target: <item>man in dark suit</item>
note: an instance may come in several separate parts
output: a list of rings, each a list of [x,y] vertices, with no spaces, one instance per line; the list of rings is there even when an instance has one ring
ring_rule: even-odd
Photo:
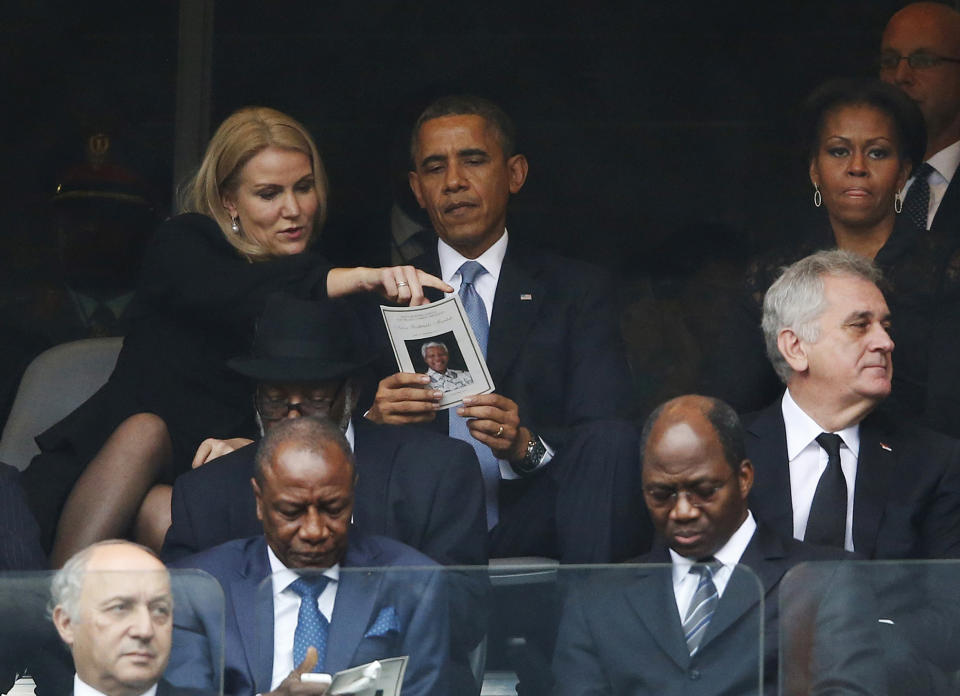
[[[873,264],[856,254],[835,250],[815,253],[789,266],[765,295],[763,325],[769,359],[787,387],[782,398],[763,411],[745,418],[748,454],[757,471],[750,507],[783,538],[803,539],[855,551],[873,559],[960,558],[960,442],[906,422],[896,422],[875,409],[891,391],[893,343],[888,334],[890,315],[877,283],[881,278]],[[954,655],[943,661],[939,645],[960,626],[955,586],[936,581],[935,568],[905,565],[897,572],[878,573],[875,582],[884,614],[893,620],[884,635],[888,653],[887,666],[895,690],[902,683],[929,694],[945,690],[948,673],[960,667]]]
[[[753,482],[753,468],[744,451],[743,432],[735,412],[721,401],[698,396],[683,396],[661,405],[649,418],[642,434],[644,495],[661,545],[637,561],[670,564],[669,568],[611,569],[575,584],[567,599],[554,660],[557,695],[650,693],[655,694],[712,694],[753,693],[762,691],[775,694],[778,680],[780,584],[791,568],[804,561],[842,558],[844,553],[779,538],[752,515],[746,502]],[[875,620],[863,592],[845,593],[842,564],[829,564],[829,572],[815,573],[819,590],[803,594],[804,610],[791,615],[805,618],[814,643],[830,642],[813,650],[803,664],[814,693],[818,683],[831,685],[831,693],[886,693],[877,660],[880,654]]]
[[[828,251],[814,254],[791,265],[765,294],[763,324],[769,358],[787,387],[783,397],[766,409],[746,418],[747,452],[757,471],[751,502],[752,509],[782,537],[811,540],[811,528],[818,542],[853,550],[872,558],[954,558],[960,555],[960,442],[904,422],[895,422],[874,411],[891,390],[893,341],[889,338],[890,315],[878,285],[879,271],[868,261],[850,252]],[[838,444],[832,455],[827,448],[831,439]],[[822,437],[822,433],[837,435],[839,439]]]
[[[474,445],[484,474],[491,556],[546,555],[570,562],[602,562],[635,554],[649,544],[644,511],[633,504],[639,493],[639,467],[636,457],[636,433],[624,423],[597,421],[624,413],[630,382],[613,302],[613,290],[596,269],[527,246],[505,229],[508,199],[523,187],[528,172],[527,158],[515,151],[514,125],[499,107],[478,97],[458,96],[437,100],[423,112],[412,130],[410,187],[429,216],[439,240],[415,265],[439,273],[460,295],[489,366],[496,392],[464,399],[463,406],[450,412],[435,410],[443,392],[429,389],[427,376],[400,372],[382,381],[366,417],[381,423],[435,423],[435,428]],[[385,364],[385,375],[396,368]]]
[[[367,537],[349,530],[353,507],[355,474],[350,446],[335,424],[311,418],[289,419],[271,429],[260,444],[253,488],[263,536],[232,541],[181,561],[178,567],[202,569],[215,577],[223,587],[226,601],[224,694],[307,693],[311,686],[302,675],[310,671],[333,673],[377,659],[406,655],[410,658],[403,684],[403,694],[448,694],[446,676],[449,647],[448,597],[439,571],[351,572],[349,567],[430,566],[433,562],[413,549],[383,537]],[[189,632],[178,631],[168,676],[174,683],[213,684],[202,651],[195,649]],[[314,683],[318,695],[324,687]]]
[[[960,13],[949,5],[931,2],[920,2],[907,5],[892,16],[884,31],[881,44],[880,78],[901,88],[919,107],[923,114],[927,132],[927,146],[924,163],[915,163],[911,180],[907,183],[904,213],[913,215],[913,198],[922,193],[921,200],[917,201],[918,227],[935,235],[955,239],[960,235],[960,185],[955,176],[960,160],[960,26]]]
[[[108,540],[93,545],[73,556],[55,576],[51,585],[52,618],[55,628],[71,652],[76,672],[73,684],[73,696],[136,696],[153,693],[157,696],[187,696],[208,693],[197,689],[175,687],[161,677],[168,663],[173,629],[173,596],[168,572],[158,558],[146,548],[122,540]]]
[[[266,433],[286,420],[303,416],[329,416],[340,423],[353,447],[358,469],[352,522],[359,533],[386,536],[403,542],[445,565],[485,565],[487,561],[485,519],[479,468],[475,454],[465,443],[420,429],[389,426],[350,417],[358,391],[355,376],[370,359],[359,337],[348,329],[357,322],[348,309],[334,302],[307,302],[283,294],[270,297],[258,326],[252,355],[230,362],[234,369],[259,382],[256,392],[256,410]],[[257,535],[262,530],[250,481],[254,474],[256,445],[252,443],[209,461],[176,479],[172,497],[172,522],[161,553],[168,563],[233,539]],[[485,623],[482,603],[488,587],[478,575],[458,574],[450,583],[451,610],[456,619],[451,659],[458,664],[455,672],[466,688],[473,682],[466,656],[483,637]]]

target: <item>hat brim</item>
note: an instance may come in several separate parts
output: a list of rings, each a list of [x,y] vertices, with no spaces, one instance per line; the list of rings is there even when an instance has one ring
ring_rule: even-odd
[[[236,372],[259,381],[294,382],[317,381],[325,381],[345,378],[353,375],[374,362],[376,355],[371,355],[358,361],[344,362],[333,362],[323,361],[312,358],[235,358],[228,361],[228,366]]]

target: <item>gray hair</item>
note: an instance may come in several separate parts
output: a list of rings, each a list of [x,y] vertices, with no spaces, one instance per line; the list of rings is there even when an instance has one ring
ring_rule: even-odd
[[[72,620],[76,620],[79,601],[81,596],[88,562],[98,548],[106,546],[121,545],[127,545],[140,549],[159,561],[159,556],[150,548],[133,542],[121,539],[107,539],[92,544],[73,555],[54,575],[51,583],[50,592],[51,596],[47,606],[47,614],[51,618],[55,608],[59,605]]]
[[[803,341],[814,344],[819,338],[819,319],[826,309],[827,304],[824,292],[824,276],[841,276],[857,278],[876,284],[882,280],[882,274],[873,262],[853,252],[835,249],[816,252],[784,268],[781,275],[766,292],[763,304],[762,328],[768,357],[779,378],[786,384],[793,375],[793,371],[780,351],[778,345],[778,334],[785,329],[790,329]]]
[[[435,341],[424,343],[421,347],[421,355],[425,360],[427,349],[433,347],[441,347],[449,356],[449,351],[447,347],[444,343]]]
[[[274,462],[280,449],[285,446],[292,445],[302,450],[321,455],[325,446],[332,445],[338,448],[345,456],[353,473],[355,469],[355,458],[343,431],[329,418],[300,417],[291,419],[284,419],[269,430],[259,444],[256,455],[255,478],[259,486],[263,487],[265,472]]]

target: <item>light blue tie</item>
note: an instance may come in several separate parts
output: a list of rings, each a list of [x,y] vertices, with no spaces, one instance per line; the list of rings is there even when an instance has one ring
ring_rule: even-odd
[[[467,420],[451,409],[449,416],[449,436],[468,442],[476,452],[480,463],[485,492],[487,521],[488,530],[496,525],[498,518],[498,491],[500,479],[499,463],[489,447],[472,437],[467,426]],[[476,261],[467,261],[460,267],[461,283],[459,294],[473,331],[483,354],[486,358],[489,330],[489,325],[485,304],[474,286],[475,278],[488,271]]]
[[[329,579],[322,576],[301,577],[291,583],[288,587],[301,597],[298,620],[294,636],[293,659],[295,669],[304,661],[308,646],[314,646],[318,653],[318,661],[312,672],[322,672],[325,660],[329,622],[318,609],[318,599],[325,588]]]
[[[713,580],[713,573],[720,569],[720,563],[712,557],[702,564],[691,566],[689,573],[699,575],[698,586],[688,608],[686,616],[683,620],[682,625],[691,658],[698,650],[714,613],[718,602],[718,592]]]

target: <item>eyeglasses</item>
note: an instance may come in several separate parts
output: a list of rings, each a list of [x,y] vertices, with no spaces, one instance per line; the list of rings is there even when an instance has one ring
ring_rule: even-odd
[[[880,54],[879,65],[881,71],[891,71],[896,70],[901,60],[906,60],[910,68],[919,70],[935,68],[945,62],[956,63],[960,63],[960,58],[952,58],[924,52],[916,52],[906,56],[902,56],[893,52]]]
[[[699,508],[713,501],[719,491],[733,478],[733,474],[722,482],[699,482],[689,486],[650,485],[643,488],[649,506],[659,508],[671,508],[675,506],[681,494],[685,495],[689,504],[695,507]]]
[[[289,402],[286,396],[272,396],[266,393],[262,389],[258,388],[256,396],[256,408],[262,419],[269,420],[277,420],[286,417],[290,411],[296,409],[303,416],[309,417],[320,416],[328,416],[333,405],[337,401],[345,383],[341,383],[334,394],[330,397],[322,396],[309,396],[303,400],[296,403]]]

